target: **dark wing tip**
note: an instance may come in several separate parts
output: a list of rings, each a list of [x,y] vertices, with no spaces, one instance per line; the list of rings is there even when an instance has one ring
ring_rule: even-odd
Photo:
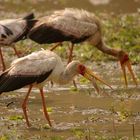
[[[30,13],[23,18],[23,19],[30,20],[35,18],[35,17],[34,13]]]
[[[10,29],[3,25],[0,26],[3,26],[5,32],[8,36],[13,35],[13,33]]]
[[[52,70],[48,71],[46,73],[39,75],[10,75],[9,76],[8,71],[6,71],[3,73],[2,74],[0,77],[0,95],[3,92],[7,92],[22,88],[23,87],[31,84],[36,83],[38,84],[42,82],[51,74]]]

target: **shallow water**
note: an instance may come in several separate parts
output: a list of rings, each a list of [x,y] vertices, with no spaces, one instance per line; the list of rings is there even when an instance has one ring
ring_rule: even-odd
[[[104,75],[104,73],[101,68],[104,66],[104,69],[109,71],[106,76],[113,74],[114,79],[108,77],[108,81],[112,82],[114,86],[114,91],[106,87],[102,86],[100,95],[98,95],[90,84],[86,84],[80,85],[78,81],[79,78],[76,80],[78,84],[78,91],[73,90],[72,85],[69,85],[62,87],[56,85],[52,88],[46,85],[45,90],[46,102],[50,115],[51,120],[53,127],[48,129],[48,124],[43,114],[41,100],[38,90],[34,89],[30,97],[28,105],[28,113],[30,122],[32,126],[31,128],[27,128],[22,112],[21,105],[27,90],[27,88],[24,88],[15,92],[7,93],[3,94],[0,98],[0,135],[7,136],[11,139],[47,139],[60,138],[66,140],[66,139],[70,140],[85,139],[87,136],[89,140],[98,137],[105,136],[109,137],[116,136],[127,137],[140,136],[140,107],[140,98],[139,93],[140,89],[139,85],[137,88],[132,84],[126,89],[123,84],[120,83],[120,78],[118,78],[119,72],[120,71],[116,72],[115,69],[116,65],[111,63],[108,66],[103,64],[95,66],[95,70],[98,69],[98,71]],[[13,103],[7,107],[6,106],[11,100]],[[134,70],[138,70],[139,67],[134,66]]]
[[[98,75],[99,74],[111,84],[114,89],[113,91],[107,87],[101,86],[102,87],[100,96],[97,94],[91,84],[87,83],[79,83],[79,76],[76,80],[78,84],[78,91],[75,91],[72,86],[72,84],[62,87],[55,85],[55,87],[51,88],[48,86],[45,87],[46,97],[46,102],[47,106],[50,111],[50,116],[53,127],[48,129],[48,124],[43,114],[42,109],[41,99],[38,90],[34,89],[30,97],[28,105],[28,113],[30,122],[32,126],[31,128],[27,128],[26,125],[21,107],[21,104],[26,94],[27,88],[24,88],[15,92],[7,93],[3,94],[0,98],[0,139],[1,136],[11,140],[26,140],[24,139],[33,140],[39,139],[44,140],[48,139],[51,140],[79,140],[77,139],[91,140],[99,138],[103,136],[110,137],[116,136],[120,136],[125,138],[137,136],[140,136],[140,96],[139,92],[140,90],[140,86],[135,87],[130,79],[129,86],[128,88],[125,88],[120,72],[118,69],[118,65],[111,63],[99,63],[98,65],[94,63],[93,66],[94,71],[98,71]],[[140,0],[105,0],[100,3],[100,1],[89,0],[82,1],[84,0],[66,0],[68,1],[60,0],[53,0],[55,1],[47,0],[48,1],[42,0],[34,1],[30,0],[22,2],[17,0],[10,1],[6,0],[7,1],[0,1],[0,11],[2,16],[0,18],[3,18],[5,15],[12,18],[14,14],[26,12],[33,11],[37,13],[44,14],[45,11],[57,9],[61,9],[65,7],[74,7],[83,8],[93,12],[101,12],[130,13],[137,12],[140,7]],[[140,67],[139,65],[137,66],[133,66],[134,70],[138,72],[137,75],[139,75]],[[9,102],[13,102],[9,107],[5,107]],[[13,13],[12,17],[10,13]],[[8,13],[7,15],[4,13]]]

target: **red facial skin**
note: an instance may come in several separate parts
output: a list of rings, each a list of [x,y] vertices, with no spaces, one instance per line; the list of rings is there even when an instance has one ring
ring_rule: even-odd
[[[85,71],[86,69],[84,65],[79,65],[78,68],[80,74],[83,75],[85,74]]]
[[[126,53],[120,61],[120,62],[122,66],[125,62],[129,61],[129,58],[127,54]]]

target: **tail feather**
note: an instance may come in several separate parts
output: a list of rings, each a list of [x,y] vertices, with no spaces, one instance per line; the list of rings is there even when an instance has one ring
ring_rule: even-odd
[[[33,27],[38,20],[34,19],[30,20],[29,21],[28,19],[27,24],[29,31],[32,27],[33,29]]]
[[[26,28],[25,32],[23,34],[19,39],[19,41],[22,37],[23,40],[28,38],[27,37],[27,36],[29,32],[33,27],[38,20],[35,19],[35,17],[34,13],[31,13],[29,14],[22,19],[26,20],[27,25]]]
[[[1,74],[0,77],[0,93],[1,95],[3,91],[2,88],[3,83],[7,80],[6,76],[7,78],[7,74],[9,70],[7,70]]]
[[[22,19],[29,20],[36,18],[35,17],[34,13],[31,13],[27,15]]]
[[[25,31],[24,30],[23,34],[16,38],[17,39],[13,42],[16,42],[22,40],[27,39],[27,36],[32,27],[34,26],[37,21],[38,20],[30,19],[32,20],[28,20],[26,21],[27,25]]]
[[[27,20],[27,27],[26,32],[22,35],[24,35],[24,38],[22,39],[27,39],[28,38],[28,34],[33,27],[37,21],[38,20],[32,19],[34,20]]]
[[[19,76],[13,75],[9,75],[8,72],[4,72],[0,77],[0,94],[4,92],[7,92],[22,88],[23,87],[30,84],[34,83],[36,81],[37,77],[33,76],[34,77]]]

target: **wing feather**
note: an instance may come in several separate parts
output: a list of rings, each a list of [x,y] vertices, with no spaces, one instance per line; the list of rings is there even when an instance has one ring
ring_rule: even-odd
[[[84,36],[90,36],[94,34],[98,29],[97,25],[95,24],[97,23],[91,23],[84,21],[80,21],[76,19],[73,17],[58,17],[54,19],[47,25],[51,24],[50,26],[54,27],[52,28],[58,29],[64,32],[64,34],[68,35],[72,35],[76,37],[76,38],[80,38]]]
[[[100,30],[99,20],[95,17],[95,15],[91,13],[84,10],[73,9],[71,8],[66,8],[65,10],[61,10],[55,11],[49,14],[45,17],[43,17],[39,19],[38,20],[34,26],[30,31],[28,35],[29,35],[29,38],[40,44],[47,43],[53,43],[66,41],[70,41],[73,43],[77,43],[83,41],[92,36],[99,30]]]
[[[8,45],[12,43],[16,42],[20,40],[22,40],[26,38],[27,34],[32,27],[35,23],[37,21],[33,20],[30,20],[34,18],[34,17],[33,13],[32,13],[28,15],[23,18],[15,19],[11,19],[1,20],[0,23],[0,44]],[[2,36],[3,34],[4,38]]]
[[[91,36],[95,34],[98,29],[98,25],[97,27],[96,23],[90,23],[83,21],[78,21],[77,19],[69,17],[68,18],[64,17],[66,18],[60,16],[60,17],[55,18],[48,20],[47,18],[45,23],[38,23],[38,25],[36,24],[37,25],[33,28],[31,30],[28,35],[30,39],[31,39],[41,44],[46,43],[53,43],[57,42],[70,41],[74,43],[83,41],[90,37]]]
[[[38,51],[40,52],[35,52],[29,55],[22,58],[20,58],[16,60],[12,63],[10,68],[8,70],[1,74],[0,79],[0,93],[5,92],[6,92],[18,89],[30,84],[36,83],[38,84],[42,82],[48,78],[52,72],[56,65],[57,61],[57,60],[55,57],[53,52],[47,51]]]
[[[25,32],[27,27],[27,23],[26,20],[20,19],[16,19],[14,20],[6,20],[2,21],[4,22],[0,21],[1,27],[0,35],[3,34],[6,36],[6,37],[1,40],[3,41],[0,41],[0,44],[3,44],[8,45],[19,40],[18,38]]]
[[[83,21],[79,20],[74,17],[70,17],[60,16],[59,15],[55,17],[52,16],[48,17],[49,16],[43,18],[43,21],[38,21],[34,27],[32,28],[31,33],[34,30],[40,29],[43,28],[43,29],[48,28],[50,27],[60,31],[64,33],[65,35],[69,36],[71,35],[76,37],[77,38],[81,38],[83,36],[90,36],[94,34],[98,29],[98,27],[96,23],[97,22],[90,23],[92,22]]]
[[[18,59],[14,61],[13,62],[11,65],[12,69],[9,72],[10,75],[20,75],[18,74],[23,75],[40,75],[44,73],[53,69],[56,65],[57,64],[57,60],[56,56],[53,52],[49,51],[46,51],[42,50],[44,51],[33,52],[33,53],[29,55]]]
[[[51,71],[44,73],[46,74],[36,75],[6,75],[1,78],[0,83],[0,93],[5,92],[11,91],[22,88],[23,87],[31,84],[36,83],[38,84],[42,82],[51,74],[52,70],[49,70]]]

